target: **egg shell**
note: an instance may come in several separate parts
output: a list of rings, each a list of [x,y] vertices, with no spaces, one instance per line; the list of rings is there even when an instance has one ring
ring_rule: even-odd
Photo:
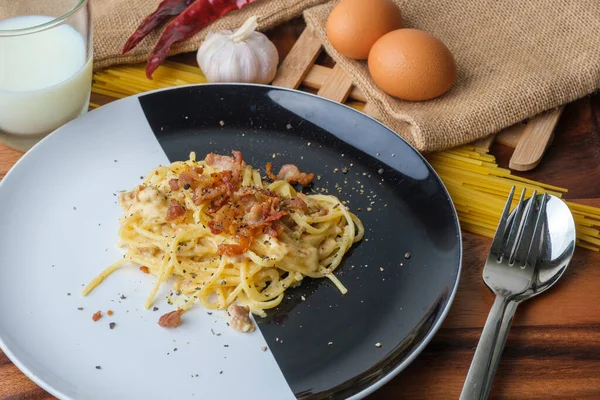
[[[357,59],[367,59],[371,48],[378,39],[387,33],[403,27],[401,11],[392,0],[342,0],[331,12],[327,21],[326,30],[328,39],[335,49],[346,57]]]
[[[435,98],[443,94],[450,89],[456,78],[456,64],[451,52],[441,41],[432,35],[423,31],[415,29],[401,29],[387,33],[373,45],[368,58],[368,67],[371,75],[376,84],[384,91],[393,96],[404,100],[421,101]]]

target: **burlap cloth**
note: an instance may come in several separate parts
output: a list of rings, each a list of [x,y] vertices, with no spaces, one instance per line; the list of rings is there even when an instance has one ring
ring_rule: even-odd
[[[378,89],[369,75],[366,63],[350,60],[337,53],[327,41],[325,30],[327,17],[337,0],[304,12],[306,23],[323,42],[327,51],[353,79],[380,116],[382,121],[421,150],[438,150],[469,142],[500,130],[526,118],[589,94],[600,87],[600,0],[425,0],[394,0],[401,9],[406,27],[415,27],[431,33],[442,40],[454,54],[458,68],[457,81],[451,90],[440,98],[424,102],[408,102],[394,99]]]
[[[94,28],[94,69],[104,68],[112,65],[145,61],[149,51],[153,48],[164,28],[156,29],[141,42],[138,46],[125,56],[119,55],[124,43],[144,18],[155,10],[160,1],[156,0],[92,0],[92,4]],[[258,16],[261,30],[268,29],[291,19],[301,14],[307,8],[326,2],[328,0],[259,0],[239,10],[234,11],[215,21],[197,34],[192,39],[174,45],[170,54],[175,54],[197,50],[201,42],[209,31],[217,31],[225,29],[232,29],[241,26],[246,19],[254,15]]]

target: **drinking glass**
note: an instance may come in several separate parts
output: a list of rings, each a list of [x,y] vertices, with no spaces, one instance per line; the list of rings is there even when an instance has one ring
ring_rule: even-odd
[[[0,0],[0,141],[23,152],[28,149],[49,133],[71,120],[87,112],[91,89],[93,48],[91,15],[88,0]]]

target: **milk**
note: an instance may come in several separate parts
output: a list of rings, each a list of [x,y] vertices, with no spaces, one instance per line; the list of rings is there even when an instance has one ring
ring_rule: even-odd
[[[16,135],[39,135],[48,133],[87,111],[90,96],[92,65],[91,56],[87,59],[85,39],[79,32],[66,24],[43,31],[26,35],[7,37],[0,37],[0,133]],[[25,28],[45,23],[55,18],[44,16],[22,16],[0,21],[0,30],[9,30]]]

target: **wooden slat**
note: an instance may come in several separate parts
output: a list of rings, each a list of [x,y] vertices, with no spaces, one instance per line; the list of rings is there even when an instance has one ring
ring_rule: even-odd
[[[336,64],[328,78],[321,87],[318,92],[318,95],[336,102],[343,103],[346,101],[353,85],[351,78],[344,72],[338,64]]]
[[[488,136],[471,143],[476,149],[477,151],[481,151],[482,152],[487,153],[490,151],[492,144],[493,144],[497,134],[493,134]]]
[[[311,67],[322,50],[322,46],[320,41],[309,29],[305,29],[296,42],[285,59],[281,64],[272,85],[287,88],[298,88]]]
[[[518,143],[524,129],[526,125],[522,123],[517,123],[499,132],[496,136],[495,142],[514,148],[516,147]]]
[[[319,90],[332,73],[332,68],[327,67],[316,64],[310,68],[302,83],[304,86]],[[367,101],[363,93],[357,87],[353,86],[347,98],[358,101],[365,102]]]
[[[564,107],[563,107],[543,113],[530,120],[525,127],[520,139],[510,160],[509,167],[514,170],[525,171],[535,168],[539,163],[552,138],[553,133]]]

